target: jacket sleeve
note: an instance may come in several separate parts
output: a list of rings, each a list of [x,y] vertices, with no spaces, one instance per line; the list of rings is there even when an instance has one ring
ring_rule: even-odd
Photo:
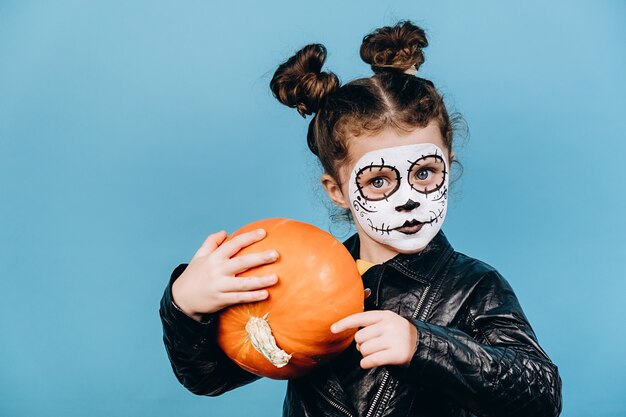
[[[216,340],[217,314],[211,314],[205,315],[200,323],[187,315],[173,303],[171,292],[172,283],[182,274],[188,264],[181,264],[172,271],[170,280],[161,299],[159,312],[163,328],[163,339],[167,354],[175,375],[181,384],[194,394],[201,395],[216,396],[240,386],[261,378],[242,369],[227,357],[219,347]]]
[[[418,383],[444,392],[462,407],[482,416],[529,417],[533,416],[552,417],[558,416],[561,411],[561,380],[557,368],[538,344],[537,339],[510,285],[496,270],[486,274],[470,296],[466,307],[467,329],[471,334],[453,328],[412,320],[420,335],[415,353],[408,367],[400,371],[404,376]]]

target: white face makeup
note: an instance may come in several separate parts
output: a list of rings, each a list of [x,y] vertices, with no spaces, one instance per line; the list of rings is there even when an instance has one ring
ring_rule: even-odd
[[[448,163],[442,150],[432,143],[414,144],[380,149],[366,153],[355,164],[350,176],[348,188],[353,216],[365,232],[375,241],[392,247],[401,253],[413,253],[423,250],[440,229],[446,214],[449,170]]]

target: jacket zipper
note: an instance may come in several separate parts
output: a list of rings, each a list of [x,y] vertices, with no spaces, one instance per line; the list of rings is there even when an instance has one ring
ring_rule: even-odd
[[[314,387],[317,392],[325,399],[335,408],[341,412],[343,414],[349,417],[353,417],[349,410],[348,410],[343,406],[340,404],[336,402],[328,396],[322,391],[318,388]]]
[[[415,319],[417,317],[418,313],[420,310],[425,299],[428,294],[431,287],[430,286],[430,285],[426,287],[426,288],[423,295],[418,303],[418,305],[415,310],[412,316],[411,315],[412,319]]]
[[[380,386],[366,415],[366,417],[371,417],[378,404],[377,403],[380,398],[387,383],[389,378],[389,373],[387,369],[385,369],[383,375],[383,379]],[[428,294],[430,289],[430,285],[425,289],[423,294],[419,301],[417,306],[414,312],[411,317],[415,319],[422,306],[422,305]],[[384,397],[385,401],[389,398],[389,393],[387,390]]]

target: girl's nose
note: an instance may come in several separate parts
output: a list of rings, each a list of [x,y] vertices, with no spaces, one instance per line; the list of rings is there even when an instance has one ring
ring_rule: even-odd
[[[401,211],[410,211],[420,206],[420,202],[416,202],[412,201],[414,200],[408,199],[408,201],[402,205],[397,206],[395,207],[396,211],[400,212]]]

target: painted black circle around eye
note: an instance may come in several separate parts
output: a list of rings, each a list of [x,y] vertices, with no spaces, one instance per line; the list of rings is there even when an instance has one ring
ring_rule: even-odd
[[[400,186],[401,178],[399,171],[394,167],[389,165],[385,165],[383,160],[381,164],[371,164],[360,169],[355,176],[355,182],[360,195],[365,199],[371,201],[379,201],[387,199],[390,196],[397,191]],[[383,173],[389,177],[388,179],[394,186],[387,192],[385,192],[380,195],[374,195],[368,192],[367,189],[368,181],[372,175],[378,173]]]
[[[446,166],[442,156],[435,154],[423,156],[412,163],[408,170],[408,181],[412,189],[423,194],[429,194],[438,190],[442,187],[445,182],[447,174]],[[417,176],[420,172],[424,171],[425,168],[431,171],[432,175],[430,179],[422,179]]]

